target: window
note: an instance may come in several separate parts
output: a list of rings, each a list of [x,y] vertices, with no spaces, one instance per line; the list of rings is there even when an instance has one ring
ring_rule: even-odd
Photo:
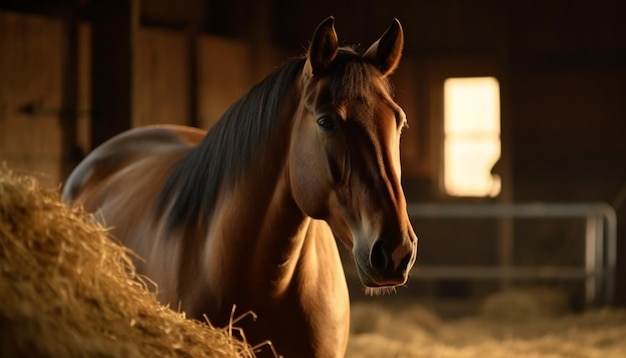
[[[492,77],[466,77],[464,78],[447,78],[444,83],[444,150],[443,183],[446,193],[451,196],[468,197],[494,197],[500,193],[501,186],[500,177],[492,173],[492,169],[501,156],[500,129],[500,98],[498,81]]]

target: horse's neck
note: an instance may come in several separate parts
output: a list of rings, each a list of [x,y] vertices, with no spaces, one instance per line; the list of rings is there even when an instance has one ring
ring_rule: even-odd
[[[281,326],[307,330],[315,337],[323,331],[337,333],[332,339],[345,346],[345,335],[348,328],[349,300],[346,282],[336,242],[327,224],[304,215],[293,199],[286,174],[280,174],[273,186],[264,188],[266,194],[258,192],[256,197],[250,196],[246,185],[232,197],[223,198],[231,204],[222,218],[229,226],[229,235],[219,237],[223,245],[234,245],[225,250],[230,256],[224,264],[228,267],[213,267],[222,282],[221,287],[231,289],[221,306],[222,314],[229,313],[233,303],[242,311],[251,310],[264,317],[260,327],[277,324]],[[247,205],[236,207],[241,198],[248,200]],[[253,222],[251,226],[243,225],[243,222]],[[224,277],[229,273],[236,276]],[[267,317],[273,317],[268,323]]]
[[[259,320],[246,331],[254,339],[267,339],[267,332],[295,329],[306,333],[297,341],[276,342],[284,347],[318,347],[322,355],[332,356],[324,352],[336,352],[345,348],[349,324],[349,301],[347,287],[337,247],[328,225],[305,215],[294,201],[289,180],[287,157],[291,126],[281,126],[283,132],[270,139],[258,157],[242,176],[234,190],[222,191],[209,224],[203,266],[210,298],[214,301],[209,303],[201,291],[196,292],[196,312],[207,313],[211,321],[219,325],[227,325],[234,303],[239,314],[250,310],[258,314]],[[317,340],[324,336],[324,342],[313,343],[308,339]],[[275,340],[289,336],[286,331],[284,337],[276,335]]]
[[[218,239],[227,240],[232,249],[234,264],[240,269],[245,270],[238,279],[246,279],[250,281],[244,286],[255,290],[274,291],[269,294],[275,295],[288,285],[292,277],[303,246],[311,220],[303,214],[294,201],[290,193],[288,179],[283,166],[282,169],[251,171],[233,192],[220,199],[226,210],[214,222],[219,221],[218,226],[226,224],[230,227],[228,237],[222,236]],[[260,284],[263,286],[254,288],[255,284]]]
[[[305,215],[297,205],[291,193],[288,171],[287,151],[290,127],[276,136],[281,140],[271,140],[269,145],[259,154],[259,158],[242,177],[234,190],[221,194],[214,216],[209,224],[208,251],[227,253],[223,263],[227,268],[217,266],[213,263],[207,263],[213,272],[219,272],[217,280],[226,280],[223,272],[233,272],[237,277],[227,278],[232,282],[240,281],[240,285],[228,285],[236,290],[240,287],[256,291],[247,293],[274,297],[283,294],[294,282],[303,256],[307,256],[309,260],[319,258],[307,254],[306,250],[315,250],[315,246],[324,246],[324,250],[338,249],[329,231],[320,236],[319,226],[326,227],[326,223],[318,222]]]

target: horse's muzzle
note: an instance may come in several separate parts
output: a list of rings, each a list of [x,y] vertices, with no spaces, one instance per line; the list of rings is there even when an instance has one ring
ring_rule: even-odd
[[[417,240],[407,240],[392,249],[388,241],[378,240],[372,245],[367,260],[365,255],[355,258],[360,279],[365,286],[372,287],[397,286],[406,283],[410,271],[416,259],[417,253]]]

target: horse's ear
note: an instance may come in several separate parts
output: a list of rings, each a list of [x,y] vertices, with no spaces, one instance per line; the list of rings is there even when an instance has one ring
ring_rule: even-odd
[[[389,76],[398,66],[402,53],[404,42],[404,37],[402,28],[398,20],[394,19],[391,25],[381,37],[373,44],[368,49],[363,56],[365,59],[379,69],[384,76]]]
[[[307,65],[313,76],[321,75],[335,58],[338,50],[338,38],[334,26],[334,18],[331,16],[318,25],[317,29],[315,31],[308,50],[307,59]]]

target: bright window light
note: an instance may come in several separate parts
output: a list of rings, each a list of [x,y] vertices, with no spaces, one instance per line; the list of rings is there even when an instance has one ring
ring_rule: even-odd
[[[492,77],[467,77],[465,78],[447,78],[444,83],[444,164],[443,168],[444,186],[446,193],[453,196],[467,196],[476,197],[495,196],[500,193],[501,186],[500,177],[492,173],[492,169],[501,156],[500,129],[500,98],[498,81]]]

